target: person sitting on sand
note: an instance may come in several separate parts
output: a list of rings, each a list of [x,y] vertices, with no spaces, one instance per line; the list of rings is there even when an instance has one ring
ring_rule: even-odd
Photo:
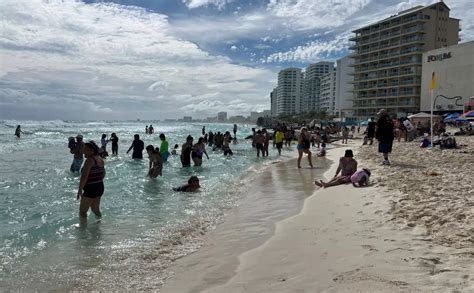
[[[371,173],[369,169],[364,168],[364,169],[357,171],[350,177],[350,179],[354,187],[358,187],[367,186],[369,185],[369,179],[371,175]]]
[[[321,146],[319,153],[316,155],[319,157],[325,157],[326,155],[326,144],[324,143],[322,143]]]
[[[353,159],[353,154],[352,150],[346,150],[344,157],[341,157],[339,163],[335,176],[328,182],[319,181],[315,181],[315,185],[325,188],[342,184],[351,183],[351,176],[356,172],[357,168],[357,161]],[[340,177],[339,175],[340,171],[341,173]]]
[[[174,191],[185,192],[193,192],[198,191],[200,187],[199,180],[197,176],[191,176],[188,181],[188,184],[181,186],[182,187],[173,188]]]
[[[149,156],[149,170],[148,174],[151,178],[155,178],[162,175],[163,161],[159,148],[154,148],[154,146],[153,145],[149,145],[145,148]]]

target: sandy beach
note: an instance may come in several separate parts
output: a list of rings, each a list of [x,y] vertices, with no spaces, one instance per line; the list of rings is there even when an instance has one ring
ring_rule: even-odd
[[[300,213],[276,223],[272,234],[263,243],[258,244],[264,236],[252,243],[255,247],[241,245],[240,237],[254,226],[239,226],[239,218],[228,217],[225,223],[207,235],[204,245],[198,252],[177,261],[169,268],[175,275],[166,282],[161,292],[405,292],[433,291],[438,292],[472,292],[474,288],[474,276],[472,234],[473,207],[472,202],[472,170],[468,169],[469,156],[472,162],[472,139],[458,139],[460,144],[469,144],[467,148],[449,151],[419,149],[416,143],[395,143],[391,167],[386,168],[379,166],[380,157],[375,146],[360,147],[360,140],[353,141],[347,146],[353,149],[360,167],[370,167],[373,171],[373,184],[369,187],[356,189],[349,185],[338,186],[326,189],[318,189],[307,180],[298,184],[311,186],[312,195],[307,198]],[[330,151],[327,160],[337,161],[347,147],[345,146]],[[333,164],[323,176],[327,179],[332,177],[337,166]],[[292,174],[293,181],[299,182],[296,175]],[[289,179],[273,178],[276,182]]]

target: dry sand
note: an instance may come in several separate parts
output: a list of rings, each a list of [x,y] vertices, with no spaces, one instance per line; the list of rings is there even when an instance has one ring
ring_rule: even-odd
[[[162,292],[424,292],[428,291],[445,292],[474,292],[474,246],[472,242],[472,197],[472,169],[469,181],[463,183],[461,177],[453,175],[432,176],[430,172],[442,172],[445,167],[418,169],[425,164],[435,165],[441,162],[434,155],[436,151],[423,150],[422,156],[416,144],[396,144],[392,161],[393,166],[386,168],[379,167],[380,159],[374,146],[363,147],[360,154],[356,151],[359,167],[372,167],[375,184],[369,187],[356,189],[348,185],[316,190],[307,200],[300,214],[278,222],[273,236],[260,246],[248,249],[239,245],[239,235],[245,235],[245,230],[251,227],[233,231],[231,226],[225,227],[228,238],[219,236],[219,228],[208,235],[208,241],[199,252],[178,261],[171,269],[177,273],[163,288]],[[449,178],[458,182],[454,188],[467,193],[454,193],[440,192],[423,199],[428,182],[441,180],[445,183],[433,182],[446,189]],[[465,167],[472,154],[452,151],[451,158],[465,158],[461,161],[448,163],[451,167],[450,171]],[[343,154],[345,147],[329,151],[329,159],[336,161]],[[397,153],[403,149],[409,153],[406,160],[397,159]],[[412,219],[421,212],[433,215],[427,224],[425,216]],[[336,167],[335,163],[325,174],[326,179],[332,177]],[[448,228],[444,228],[442,222],[436,222],[440,218],[447,220]],[[439,200],[431,206],[428,200]],[[445,235],[446,240],[441,240],[441,235]],[[466,151],[472,151],[471,145]]]
[[[414,227],[418,226],[426,230],[426,237],[438,244],[460,248],[474,248],[474,137],[470,137],[456,137],[457,143],[468,146],[458,149],[450,149],[442,150],[438,147],[434,149],[419,148],[419,141],[395,143],[393,152],[390,156],[391,166],[387,168],[380,165],[382,158],[377,152],[377,145],[360,147],[359,156],[374,173],[377,185],[385,187],[388,191],[399,191],[404,194],[391,202],[391,212],[394,221],[398,224]]]

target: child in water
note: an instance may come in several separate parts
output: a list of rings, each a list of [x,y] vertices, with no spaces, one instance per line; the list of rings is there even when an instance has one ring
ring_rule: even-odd
[[[326,144],[324,143],[322,143],[321,146],[319,153],[316,155],[319,157],[325,157],[326,153]]]
[[[177,154],[177,150],[179,147],[179,145],[177,144],[175,144],[173,150],[171,151],[171,155],[176,156]]]
[[[182,187],[173,188],[174,191],[185,192],[193,192],[198,191],[200,187],[199,180],[197,176],[191,176],[188,181],[188,184],[181,186]]]

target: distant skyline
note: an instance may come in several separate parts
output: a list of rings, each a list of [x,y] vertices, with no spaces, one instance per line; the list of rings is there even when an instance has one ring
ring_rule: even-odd
[[[349,40],[352,30],[414,6],[431,4],[437,1],[349,0],[240,0],[118,0],[114,1],[30,0],[1,0],[0,6],[0,119],[81,119],[85,120],[154,119],[160,120],[188,116],[198,119],[216,115],[222,110],[230,116],[249,115],[251,111],[270,110],[269,94],[276,84],[278,70],[292,66],[303,68],[312,63],[327,60],[333,61],[348,54]],[[474,39],[474,9],[471,0],[445,1],[451,9],[451,17],[460,18],[462,43]]]

